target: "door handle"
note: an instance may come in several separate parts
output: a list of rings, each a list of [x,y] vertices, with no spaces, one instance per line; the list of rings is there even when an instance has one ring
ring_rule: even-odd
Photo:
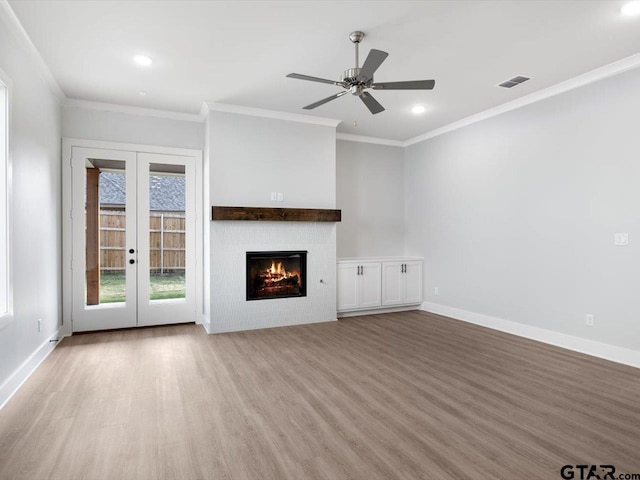
[[[129,262],[129,264],[133,264],[135,263],[135,259],[130,259]]]

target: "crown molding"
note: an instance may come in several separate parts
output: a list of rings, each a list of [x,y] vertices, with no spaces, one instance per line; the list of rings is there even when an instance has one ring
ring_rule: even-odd
[[[40,73],[52,92],[57,98],[59,102],[63,102],[66,98],[65,94],[53,75],[16,15],[9,4],[7,0],[0,0],[0,18],[4,19],[9,31],[16,41],[22,44],[25,48],[26,53],[34,60]]]
[[[475,123],[525,106],[607,78],[640,67],[640,53],[628,57],[543,89],[520,98],[481,112],[407,140],[402,145],[406,147]]]
[[[382,138],[350,134],[342,133],[338,132],[335,139],[340,140],[363,143],[375,144],[398,147],[403,147],[405,146],[403,141]]]
[[[341,122],[341,120],[298,114],[264,109],[212,102],[204,102],[203,111],[205,106],[208,111],[215,111],[227,113],[232,113],[251,116],[269,118],[304,123],[335,127]]]
[[[199,114],[194,114],[155,109],[125,105],[98,102],[76,99],[67,99],[64,103],[63,108],[77,108],[101,111],[120,113],[143,116],[202,123],[203,119]]]
[[[206,123],[208,119],[209,113],[209,107],[207,103],[208,102],[203,102],[199,114],[200,120],[204,123]]]

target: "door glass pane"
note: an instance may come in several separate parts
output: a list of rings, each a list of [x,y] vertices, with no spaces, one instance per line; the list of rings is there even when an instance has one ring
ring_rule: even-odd
[[[125,165],[124,161],[100,160],[91,160],[86,168],[85,198],[86,202],[86,235],[85,239],[86,253],[86,306],[94,305],[125,302],[126,298],[125,254],[126,242],[126,186]]]
[[[149,207],[150,263],[150,300],[179,299],[185,298],[185,232],[186,228],[185,207],[185,170],[184,165],[151,164],[149,181],[150,203]]]

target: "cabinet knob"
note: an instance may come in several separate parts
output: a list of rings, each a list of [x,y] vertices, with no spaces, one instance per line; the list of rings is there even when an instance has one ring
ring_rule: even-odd
[[[130,259],[129,262],[130,264],[134,264],[135,262],[135,260],[134,259]]]

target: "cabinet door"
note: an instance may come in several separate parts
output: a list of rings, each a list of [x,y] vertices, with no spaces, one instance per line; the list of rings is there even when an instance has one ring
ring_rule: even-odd
[[[405,294],[404,297],[404,303],[409,304],[416,304],[422,302],[422,261],[410,261],[405,263],[406,267],[403,275],[404,279]]]
[[[403,284],[405,275],[402,271],[403,262],[392,262],[382,262],[382,305],[397,305],[405,303],[404,300]]]
[[[358,274],[358,264],[337,264],[337,310],[340,311],[359,308],[360,286],[360,277]]]
[[[361,263],[361,276],[359,274],[361,291],[360,302],[360,308],[366,308],[377,307],[381,305],[381,263]]]

